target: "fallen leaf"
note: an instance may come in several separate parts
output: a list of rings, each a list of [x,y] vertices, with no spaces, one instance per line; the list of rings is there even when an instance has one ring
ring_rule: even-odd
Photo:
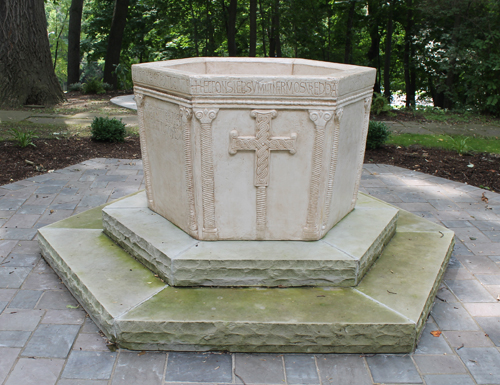
[[[429,333],[435,337],[439,337],[442,333],[441,331],[437,330],[433,331],[432,331]]]
[[[472,168],[474,167],[474,164],[470,163],[467,165],[467,167]]]
[[[138,356],[141,356],[145,354],[147,352],[143,351],[140,351],[142,352],[138,353]]]
[[[483,202],[488,203],[488,198],[486,197],[484,192],[483,191],[481,199]]]
[[[68,305],[65,307],[72,309],[77,309],[79,306],[78,305],[76,306]]]
[[[497,301],[500,301],[500,293],[497,297]]]

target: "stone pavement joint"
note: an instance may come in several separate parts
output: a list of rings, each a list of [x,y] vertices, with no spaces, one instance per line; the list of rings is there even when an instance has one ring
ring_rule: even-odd
[[[365,165],[364,174],[374,187],[365,186],[362,181],[361,190],[396,204],[406,204],[405,209],[420,215],[432,215],[436,222],[452,229],[471,229],[459,234],[465,242],[458,240],[449,265],[452,270],[441,288],[415,353],[407,355],[351,355],[235,354],[142,352],[101,350],[106,342],[92,323],[40,256],[35,230],[44,218],[49,220],[50,205],[72,203],[53,210],[69,210],[72,216],[93,206],[78,207],[84,198],[91,205],[100,204],[101,199],[91,200],[91,196],[106,196],[106,201],[143,188],[141,161],[135,161],[137,168],[120,165],[131,161],[114,159],[93,159],[50,174],[42,175],[0,187],[0,311],[0,384],[5,385],[30,383],[67,385],[72,384],[172,384],[242,383],[237,374],[248,384],[252,381],[268,384],[311,384],[368,385],[383,381],[389,384],[466,385],[481,384],[500,384],[500,304],[496,299],[500,286],[500,249],[488,231],[500,231],[500,194],[484,191],[489,200],[488,215],[475,215],[486,210],[480,199],[483,190],[469,189],[464,185],[420,173],[386,165]],[[124,169],[137,178],[119,182],[131,187],[126,191],[121,187],[107,189],[113,178],[103,187],[99,184],[99,193],[91,186],[95,179],[87,180],[83,175],[114,175]],[[36,198],[37,189],[45,186],[59,186],[59,191]],[[31,228],[19,229],[5,227],[13,215],[15,221]],[[472,215],[460,207],[461,202],[472,203],[477,207]],[[61,334],[54,347],[44,341],[49,335]],[[469,233],[482,242],[478,243],[465,239]],[[432,337],[430,331],[443,331],[439,337]],[[6,230],[28,230],[28,232],[15,232]],[[27,356],[31,349],[36,356]],[[18,266],[8,265],[14,260]]]

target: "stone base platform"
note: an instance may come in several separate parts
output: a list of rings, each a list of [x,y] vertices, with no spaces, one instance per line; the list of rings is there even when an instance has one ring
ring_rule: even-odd
[[[353,287],[250,288],[174,287],[166,285],[164,281],[114,243],[102,230],[102,214],[111,211],[108,206],[90,210],[40,229],[38,238],[45,258],[108,338],[123,348],[146,350],[258,352],[371,353],[410,353],[414,348],[429,312],[452,251],[454,240],[453,232],[400,209],[395,234],[357,286]],[[386,205],[382,202],[360,194],[359,209],[370,202]],[[360,238],[351,240],[354,244],[364,237],[359,233]],[[139,194],[134,199],[141,199]]]
[[[291,241],[200,241],[193,238],[164,218],[147,208],[147,198],[144,192],[109,205],[102,210],[104,233],[125,250],[172,286],[217,286],[221,287],[248,286],[280,287],[313,286],[355,286],[360,282],[365,273],[395,233],[399,209],[366,196],[362,196],[356,208],[332,229],[321,240],[313,242]]]

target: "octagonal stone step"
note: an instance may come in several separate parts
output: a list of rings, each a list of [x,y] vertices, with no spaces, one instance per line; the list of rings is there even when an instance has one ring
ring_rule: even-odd
[[[145,192],[132,197],[121,200],[104,208],[102,212],[104,232],[125,250],[172,286],[258,286],[272,287],[317,286],[354,286],[358,284],[368,269],[394,234],[398,215],[398,209],[362,194],[355,209],[350,213],[320,240],[314,242],[292,241],[198,241],[161,216],[148,209]]]

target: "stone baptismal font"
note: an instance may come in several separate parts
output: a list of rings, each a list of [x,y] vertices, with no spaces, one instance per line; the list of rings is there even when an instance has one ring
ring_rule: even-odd
[[[40,229],[39,239],[43,255],[110,340],[125,348],[145,350],[213,350],[251,352],[412,352],[426,320],[453,247],[453,232],[359,192],[375,73],[372,68],[299,59],[243,58],[192,58],[134,65],[133,70],[135,98],[137,103],[146,191]],[[69,237],[78,240],[70,244],[63,241]]]

